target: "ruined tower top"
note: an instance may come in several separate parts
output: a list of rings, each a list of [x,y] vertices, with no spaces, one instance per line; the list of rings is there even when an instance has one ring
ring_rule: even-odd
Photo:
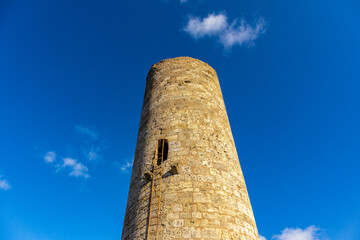
[[[202,61],[191,57],[183,56],[184,57],[179,57],[166,59],[162,60],[155,64],[153,64],[149,72],[151,72],[154,70],[162,68],[172,68],[179,64],[194,63],[207,66],[210,69],[216,74],[215,70],[208,64]]]
[[[225,239],[258,240],[259,238],[251,206],[237,154],[216,72],[207,64],[199,60],[188,57],[180,57],[164,60],[152,66],[148,74],[136,148],[125,219],[122,240],[149,239]]]

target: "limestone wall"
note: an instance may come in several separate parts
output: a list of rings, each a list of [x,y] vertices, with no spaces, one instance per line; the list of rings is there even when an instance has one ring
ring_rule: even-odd
[[[181,57],[162,61],[152,66],[148,74],[134,162],[123,231],[122,240],[146,239],[148,220],[151,183],[144,176],[145,171],[151,170],[158,139],[168,139],[169,143],[168,159],[164,163],[164,172],[162,180],[161,202],[159,224],[159,234],[158,239],[164,240],[171,239],[209,239],[258,240],[259,238],[252,210],[233,139],[217,75],[214,69],[202,61],[187,57]],[[154,230],[157,207],[153,205],[150,231]],[[179,164],[180,174],[173,174],[169,168],[175,164]],[[154,196],[159,196],[158,187]],[[152,233],[149,239],[156,239]]]

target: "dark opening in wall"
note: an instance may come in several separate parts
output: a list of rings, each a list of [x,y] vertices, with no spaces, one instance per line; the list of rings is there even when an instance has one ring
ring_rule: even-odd
[[[160,139],[158,142],[158,164],[162,163],[161,162],[161,158],[163,157],[163,162],[164,161],[167,159],[168,155],[168,140],[166,139]],[[162,155],[163,153],[163,156]]]

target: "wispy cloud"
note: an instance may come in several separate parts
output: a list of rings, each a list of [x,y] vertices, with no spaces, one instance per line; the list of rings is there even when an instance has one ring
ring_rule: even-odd
[[[113,162],[113,166],[120,170],[120,171],[124,173],[129,172],[129,171],[132,167],[133,166],[133,162],[131,161],[124,161],[121,163],[117,162]]]
[[[62,170],[63,169],[67,169],[69,172],[69,176],[88,178],[91,176],[88,173],[88,167],[87,167],[82,163],[78,162],[78,160],[71,158],[63,158],[59,163],[56,158],[56,153],[52,151],[50,151],[45,154],[44,159],[46,163],[50,164],[58,171]]]
[[[296,228],[287,228],[283,230],[281,234],[272,236],[272,239],[279,240],[319,240],[319,231],[320,229],[312,225],[312,226],[307,227],[306,229]]]
[[[220,37],[220,41],[224,46],[227,50],[228,49],[235,45],[246,45],[250,46],[254,44],[254,42],[261,34],[265,33],[265,29],[266,23],[264,19],[265,18],[258,18],[254,24],[252,25],[248,24],[245,20],[241,20],[239,25],[235,23],[234,23],[229,27],[225,30],[225,31]]]
[[[93,161],[101,159],[101,148],[100,146],[96,146],[92,144],[86,148],[83,148],[83,153],[86,159],[90,161]]]
[[[77,132],[86,138],[85,141],[87,146],[83,148],[83,153],[86,159],[90,161],[99,160],[101,159],[101,152],[103,145],[99,136],[99,133],[94,129],[96,128],[88,126],[82,125],[76,125],[75,128],[76,132]]]
[[[49,151],[44,154],[43,158],[45,162],[51,165],[55,168],[57,172],[63,171],[64,172],[68,172],[68,175],[79,178],[90,178],[89,169],[86,161],[93,162],[102,158],[101,152],[104,147],[104,139],[102,139],[100,135],[93,126],[87,126],[80,124],[74,126],[75,131],[83,137],[79,146],[79,151],[72,152],[70,157],[66,154],[58,154],[54,151]]]
[[[5,191],[10,189],[11,187],[11,186],[7,180],[5,179],[4,178],[1,174],[0,177],[0,189],[5,190]]]
[[[84,164],[80,163],[75,159],[69,158],[64,158],[63,161],[62,167],[70,169],[70,171],[69,176],[80,177],[89,178],[90,176],[88,173],[88,169]]]
[[[50,163],[54,162],[56,160],[56,156],[55,152],[51,151],[48,151],[44,156],[44,158],[45,162]]]
[[[213,13],[203,18],[198,17],[190,16],[186,26],[183,30],[189,34],[192,37],[196,39],[207,37],[213,37],[220,43],[224,46],[224,49],[229,50],[235,45],[244,46],[250,46],[254,45],[255,40],[261,35],[265,33],[267,24],[264,18],[262,17],[257,18],[252,25],[243,19],[240,20],[236,19],[230,23],[227,18],[226,13],[221,13],[217,14]]]
[[[94,127],[87,126],[81,125],[76,125],[75,128],[76,131],[81,134],[85,136],[85,137],[89,137],[90,139],[94,141],[98,140],[98,134],[94,128]]]
[[[264,236],[260,235],[260,240],[267,240]]]

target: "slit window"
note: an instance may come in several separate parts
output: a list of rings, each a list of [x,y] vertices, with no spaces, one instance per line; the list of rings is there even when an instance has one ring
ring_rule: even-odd
[[[158,142],[158,162],[159,160],[158,164],[160,163],[161,159],[162,157],[164,162],[167,159],[168,155],[168,140],[166,139],[160,139]]]

